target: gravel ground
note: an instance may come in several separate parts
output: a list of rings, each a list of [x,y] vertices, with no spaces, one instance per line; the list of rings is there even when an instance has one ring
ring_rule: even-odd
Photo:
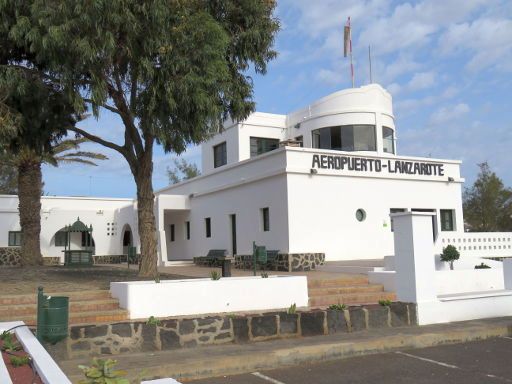
[[[37,291],[37,286],[43,286],[46,292],[63,292],[100,289],[109,289],[110,282],[121,281],[152,280],[145,278],[141,278],[137,276],[138,270],[136,266],[131,267],[131,269],[126,268],[102,266],[75,268],[60,266],[43,266],[39,267],[0,267],[0,295],[21,294],[33,293]],[[165,273],[160,273],[160,279],[174,279],[185,278],[183,276]]]

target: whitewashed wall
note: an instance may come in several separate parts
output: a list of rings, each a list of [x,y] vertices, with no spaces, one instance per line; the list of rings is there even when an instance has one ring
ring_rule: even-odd
[[[461,193],[461,181],[458,162],[449,162],[441,161],[445,168],[445,176],[441,177],[434,176],[390,175],[385,173],[373,174],[369,172],[341,171],[320,169],[316,175],[310,173],[312,155],[316,153],[331,154],[335,151],[316,151],[304,148],[290,148],[287,152],[288,190],[290,233],[290,253],[301,252],[308,248],[326,253],[326,260],[361,259],[381,258],[394,253],[393,244],[393,235],[389,216],[391,208],[420,209],[446,209],[455,210],[457,225],[461,227],[463,220]],[[356,209],[365,209],[366,218],[362,223],[356,220]],[[378,159],[412,159],[401,157],[380,157]],[[455,182],[447,182],[448,175],[454,177]],[[438,162],[433,159],[420,159],[424,161]],[[439,214],[437,220],[440,229]]]
[[[442,233],[437,242],[437,251],[441,252],[443,248],[449,245],[454,245],[459,251],[462,257],[512,257],[512,232],[471,232],[463,233]]]
[[[118,255],[123,253],[122,240],[124,226],[129,224],[136,244],[138,243],[138,232],[136,224],[136,212],[132,199],[89,198],[83,197],[54,197],[46,196],[41,199],[42,206],[41,215],[41,251],[44,257],[61,257],[62,261],[64,247],[55,247],[55,234],[65,226],[74,223],[78,218],[88,226],[92,224],[96,255]],[[8,231],[19,230],[19,216],[17,211],[18,201],[17,196],[0,196],[0,246],[8,246]],[[78,233],[71,237],[73,246],[81,246],[81,238]]]

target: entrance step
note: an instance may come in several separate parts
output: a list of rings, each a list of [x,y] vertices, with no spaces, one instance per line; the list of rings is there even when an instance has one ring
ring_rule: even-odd
[[[317,279],[310,280],[308,276],[308,288],[325,288],[332,287],[355,286],[363,286],[368,285],[369,281],[367,276],[354,275],[349,277],[341,278]]]
[[[396,300],[396,295],[392,292],[385,292],[383,285],[377,284],[369,284],[367,276],[358,275],[335,278],[314,279],[308,282],[309,306],[324,308],[330,305],[343,304],[349,305],[370,304],[375,304],[382,300]]]
[[[365,304],[375,304],[379,302],[379,300],[389,300],[393,301],[396,300],[396,295],[392,292],[375,292],[373,293],[357,293],[343,294],[319,296],[310,297],[309,302],[309,307],[326,307],[333,304],[360,305]]]
[[[309,288],[309,297],[323,296],[332,295],[346,294],[359,293],[368,293],[383,292],[383,286],[379,284],[369,284],[367,285],[342,286],[315,288]]]
[[[109,290],[91,290],[90,291],[62,292],[44,293],[50,296],[68,296],[70,299],[69,324],[78,324],[91,323],[93,324],[123,321],[128,319],[128,311],[120,309],[118,300],[111,297]],[[26,295],[10,295],[0,296],[0,321],[12,321],[19,320],[24,322],[29,325],[35,325],[37,321],[36,315],[37,309],[37,294]]]

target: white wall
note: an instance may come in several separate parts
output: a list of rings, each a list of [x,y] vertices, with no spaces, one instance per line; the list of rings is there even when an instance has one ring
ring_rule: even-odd
[[[295,148],[287,150],[288,190],[290,233],[290,252],[295,253],[309,251],[326,252],[326,260],[340,260],[381,258],[394,253],[390,219],[390,208],[420,209],[452,209],[456,211],[457,221],[462,221],[461,180],[459,174],[459,164],[445,163],[446,174],[454,177],[457,182],[447,183],[447,177],[400,175],[391,176],[387,173],[373,174],[369,172],[359,172],[328,170],[322,169],[316,174],[310,174],[312,154],[317,153],[333,154],[334,150],[317,152],[310,149]],[[362,223],[356,220],[356,209],[365,209],[366,218]],[[430,159],[421,159],[425,161],[438,161]],[[393,157],[394,161],[403,157]],[[374,157],[384,159],[389,157]],[[344,155],[348,153],[336,152]]]
[[[83,197],[52,197],[46,196],[41,198],[42,207],[41,214],[41,251],[44,257],[61,257],[62,261],[64,247],[55,247],[55,234],[65,226],[74,223],[78,218],[88,226],[92,224],[96,255],[118,255],[123,253],[122,240],[122,230],[126,224],[130,225],[135,243],[138,243],[138,231],[136,225],[136,212],[132,199],[89,198]],[[17,212],[18,200],[17,196],[0,196],[0,246],[8,246],[8,231],[19,230],[19,216]],[[71,238],[73,246],[81,246],[81,239],[80,234],[76,234]]]
[[[348,89],[336,92],[320,99],[306,107],[287,115],[288,135],[290,139],[302,135],[304,139],[304,147],[311,148],[312,144],[311,132],[317,128],[355,124],[367,124],[376,126],[377,153],[382,154],[382,125],[395,129],[392,107],[392,96],[378,84],[371,85]]]
[[[436,295],[454,294],[468,292],[475,292],[499,290],[504,289],[503,268],[493,268],[489,269],[456,270],[436,271],[433,283],[435,287]],[[368,273],[369,282],[373,284],[383,284],[385,291],[396,291],[396,286],[395,282],[397,276],[395,271],[372,271]]]
[[[271,310],[288,308],[293,304],[300,308],[308,305],[307,276],[271,276],[267,278],[251,277],[238,277],[222,278],[218,280],[205,279],[163,280],[158,283],[151,281],[121,282],[112,282],[110,289],[113,297],[118,299],[121,307],[128,310],[130,319],[146,319],[151,316],[160,317],[192,315],[241,311]]]
[[[512,232],[459,232],[455,233],[445,232],[439,238],[437,242],[437,251],[441,252],[443,248],[449,245],[454,245],[459,251],[462,257],[512,257]]]

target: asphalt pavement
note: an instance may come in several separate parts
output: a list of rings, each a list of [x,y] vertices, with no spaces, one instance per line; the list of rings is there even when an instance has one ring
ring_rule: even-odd
[[[308,384],[368,383],[391,384],[410,383],[419,384],[428,383],[473,384],[487,384],[512,383],[512,338],[502,337],[479,341],[409,350],[397,351],[351,358],[315,364],[304,364],[263,371],[263,370],[241,375],[227,376],[193,381],[194,384]]]

